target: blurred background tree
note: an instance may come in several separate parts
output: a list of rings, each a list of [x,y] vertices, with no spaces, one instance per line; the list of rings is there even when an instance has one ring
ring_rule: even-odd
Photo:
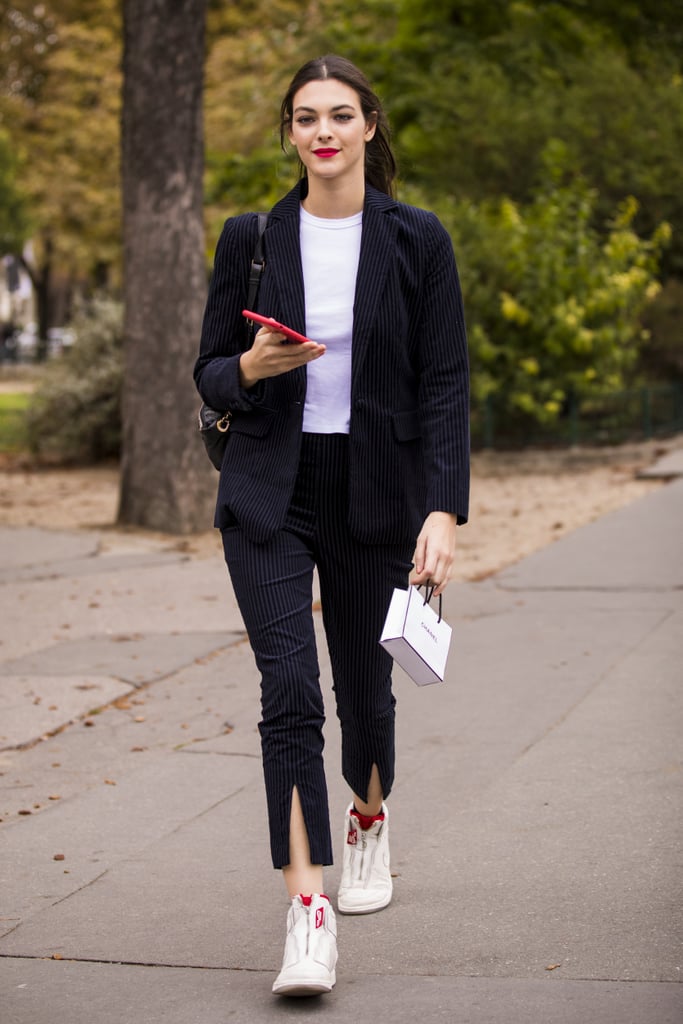
[[[20,249],[21,258],[34,286],[41,357],[45,355],[48,328],[68,321],[75,288],[115,286],[119,283],[120,218],[119,140],[121,27],[118,0],[54,0],[49,5],[25,1],[6,4],[0,24],[0,53],[4,57],[0,86],[0,123],[11,138],[18,165],[18,176],[30,219],[29,247]]]

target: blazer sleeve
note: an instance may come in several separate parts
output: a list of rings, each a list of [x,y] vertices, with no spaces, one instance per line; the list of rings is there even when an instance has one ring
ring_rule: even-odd
[[[239,374],[239,357],[250,345],[245,319],[240,314],[246,303],[250,260],[257,238],[257,214],[247,214],[226,220],[217,245],[213,272],[203,319],[199,355],[194,368],[194,379],[202,400],[213,409],[248,412],[261,402],[263,388],[259,385],[247,391],[241,386]]]
[[[429,213],[427,222],[428,246],[428,260],[424,281],[422,328],[419,349],[419,387],[418,396],[424,451],[427,491],[425,512],[444,511],[456,514],[458,523],[465,523],[468,517],[470,436],[469,431],[469,367],[464,310],[456,262],[450,237],[435,215]]]

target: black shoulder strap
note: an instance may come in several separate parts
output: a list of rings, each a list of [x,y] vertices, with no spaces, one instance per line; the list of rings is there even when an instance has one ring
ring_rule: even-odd
[[[258,236],[256,246],[252,258],[250,267],[248,288],[247,309],[256,311],[256,306],[261,276],[265,266],[264,245],[263,241],[268,215],[267,213],[258,213]]]

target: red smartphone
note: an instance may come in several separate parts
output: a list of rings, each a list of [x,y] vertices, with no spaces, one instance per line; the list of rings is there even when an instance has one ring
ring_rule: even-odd
[[[309,338],[280,323],[274,319],[245,309],[241,313],[247,319],[271,328],[283,334],[289,339],[298,343],[303,343],[311,341]]]

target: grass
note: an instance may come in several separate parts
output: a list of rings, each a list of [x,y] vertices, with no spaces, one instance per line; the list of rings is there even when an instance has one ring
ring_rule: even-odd
[[[0,453],[16,453],[26,448],[27,440],[26,433],[25,414],[30,402],[31,394],[24,392],[0,393]]]

